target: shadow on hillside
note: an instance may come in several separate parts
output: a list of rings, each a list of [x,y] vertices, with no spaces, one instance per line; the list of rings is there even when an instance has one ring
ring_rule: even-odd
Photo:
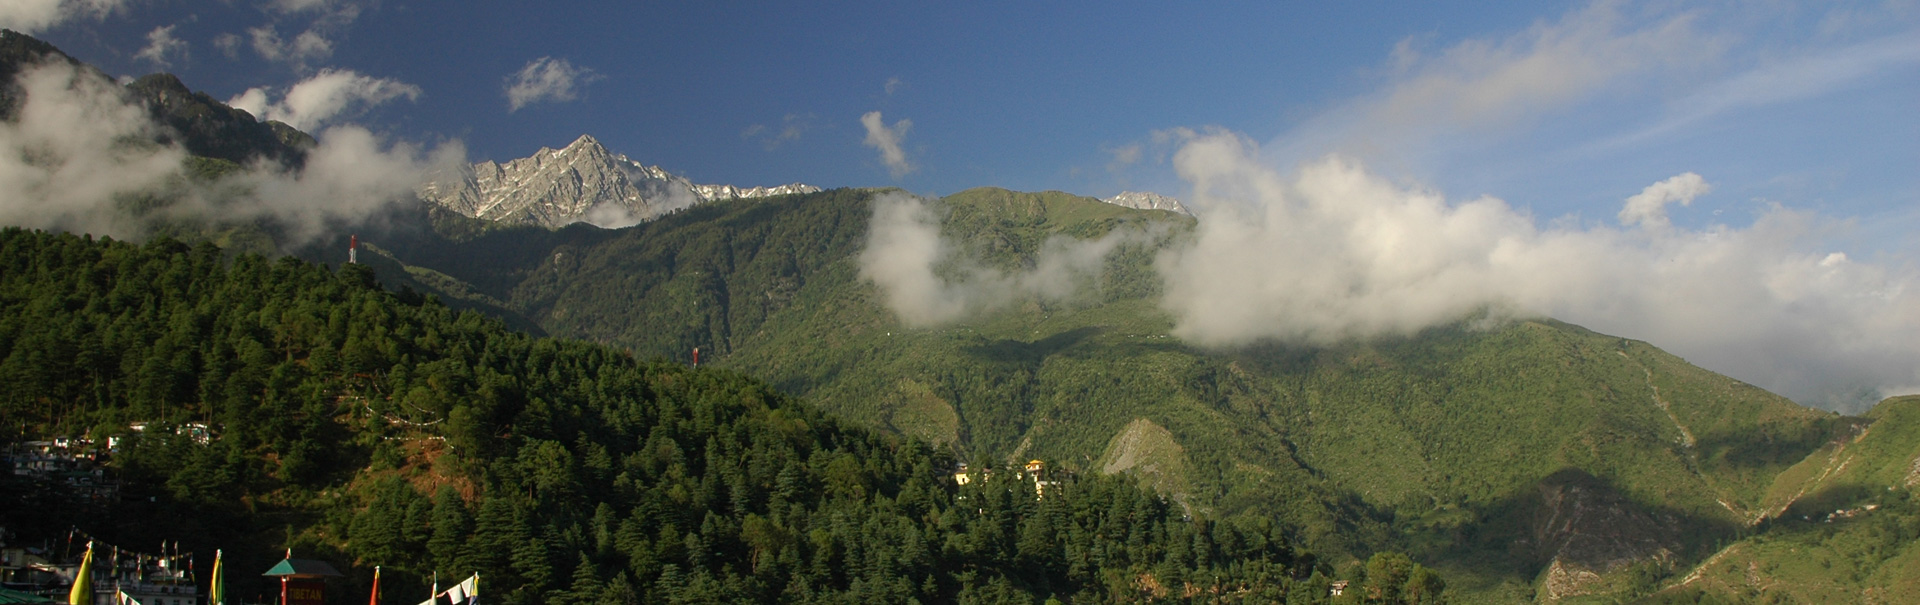
[[[1735,433],[1725,433],[1701,436],[1696,446],[1703,462],[1709,465],[1722,465],[1736,470],[1769,469],[1768,474],[1775,474],[1799,462],[1829,442],[1847,439],[1857,433],[1860,419],[1838,416],[1826,416],[1804,423],[1780,422],[1765,422],[1754,428]]]
[[[1275,341],[1249,345],[1232,351],[1231,356],[1234,361],[1253,372],[1268,376],[1280,376],[1299,375],[1309,373],[1320,358],[1328,349],[1312,346],[1283,343]]]
[[[1822,521],[1834,515],[1846,515],[1848,510],[1855,509],[1863,503],[1870,501],[1886,490],[1884,486],[1878,487],[1849,482],[1825,487],[1796,499],[1779,517],[1791,521]]]
[[[1503,499],[1471,509],[1470,521],[1454,526],[1409,527],[1403,530],[1412,543],[1415,556],[1448,571],[1449,582],[1469,591],[1487,590],[1501,584],[1533,585],[1557,560],[1565,568],[1591,570],[1609,578],[1626,577],[1625,585],[1629,591],[1648,591],[1672,574],[1682,572],[1717,550],[1722,543],[1740,536],[1743,528],[1730,520],[1695,515],[1669,507],[1634,500],[1603,479],[1578,468],[1564,468]]]
[[[1036,341],[1028,342],[1009,339],[1002,339],[983,344],[962,347],[962,351],[968,355],[983,360],[1037,366],[1048,357],[1104,332],[1105,328],[1094,326],[1085,326],[1054,334]]]

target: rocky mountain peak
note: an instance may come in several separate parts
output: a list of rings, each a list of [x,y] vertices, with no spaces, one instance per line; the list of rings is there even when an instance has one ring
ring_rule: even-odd
[[[730,185],[698,185],[656,166],[647,166],[608,149],[591,135],[582,135],[562,149],[542,148],[530,156],[501,163],[489,161],[475,163],[455,173],[437,178],[420,188],[420,197],[471,217],[518,224],[536,224],[555,229],[578,221],[609,228],[625,227],[707,201],[821,191],[816,187],[797,183],[775,187],[740,188]]]

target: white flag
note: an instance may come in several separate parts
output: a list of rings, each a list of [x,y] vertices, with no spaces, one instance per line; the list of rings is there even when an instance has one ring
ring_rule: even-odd
[[[461,582],[458,586],[466,596],[465,601],[470,604],[477,603],[477,591],[478,573]],[[456,599],[456,603],[461,600]]]

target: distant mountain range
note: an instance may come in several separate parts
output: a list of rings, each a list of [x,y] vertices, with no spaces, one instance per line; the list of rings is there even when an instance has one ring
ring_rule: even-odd
[[[507,224],[523,224],[557,228],[582,221],[604,228],[624,228],[705,202],[820,192],[821,188],[801,183],[743,188],[725,184],[694,184],[688,179],[609,150],[591,135],[582,135],[562,149],[542,148],[530,156],[504,162],[484,161],[463,167],[457,174],[442,176],[420,187],[419,197],[465,216]],[[1152,192],[1127,191],[1101,201],[1128,208],[1192,214],[1180,200]]]
[[[510,224],[529,224],[556,228],[581,221],[607,228],[626,227],[707,201],[819,192],[819,187],[798,183],[769,187],[697,184],[655,166],[648,166],[609,150],[590,135],[582,135],[563,149],[542,148],[531,156],[502,163],[484,161],[464,167],[456,174],[442,176],[420,188],[420,197],[466,216]]]

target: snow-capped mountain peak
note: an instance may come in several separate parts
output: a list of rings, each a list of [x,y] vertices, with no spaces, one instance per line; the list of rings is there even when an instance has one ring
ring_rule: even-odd
[[[1149,210],[1166,210],[1191,216],[1192,214],[1178,199],[1150,192],[1142,192],[1126,191],[1101,201],[1129,208]]]
[[[748,198],[821,191],[816,187],[798,183],[773,187],[740,188],[730,185],[698,185],[655,166],[647,166],[607,149],[591,135],[583,135],[562,149],[542,148],[530,156],[501,163],[486,161],[463,167],[456,174],[444,175],[421,187],[420,197],[470,217],[520,224],[537,224],[552,228],[585,221],[606,228],[625,227],[704,202],[723,199]]]

